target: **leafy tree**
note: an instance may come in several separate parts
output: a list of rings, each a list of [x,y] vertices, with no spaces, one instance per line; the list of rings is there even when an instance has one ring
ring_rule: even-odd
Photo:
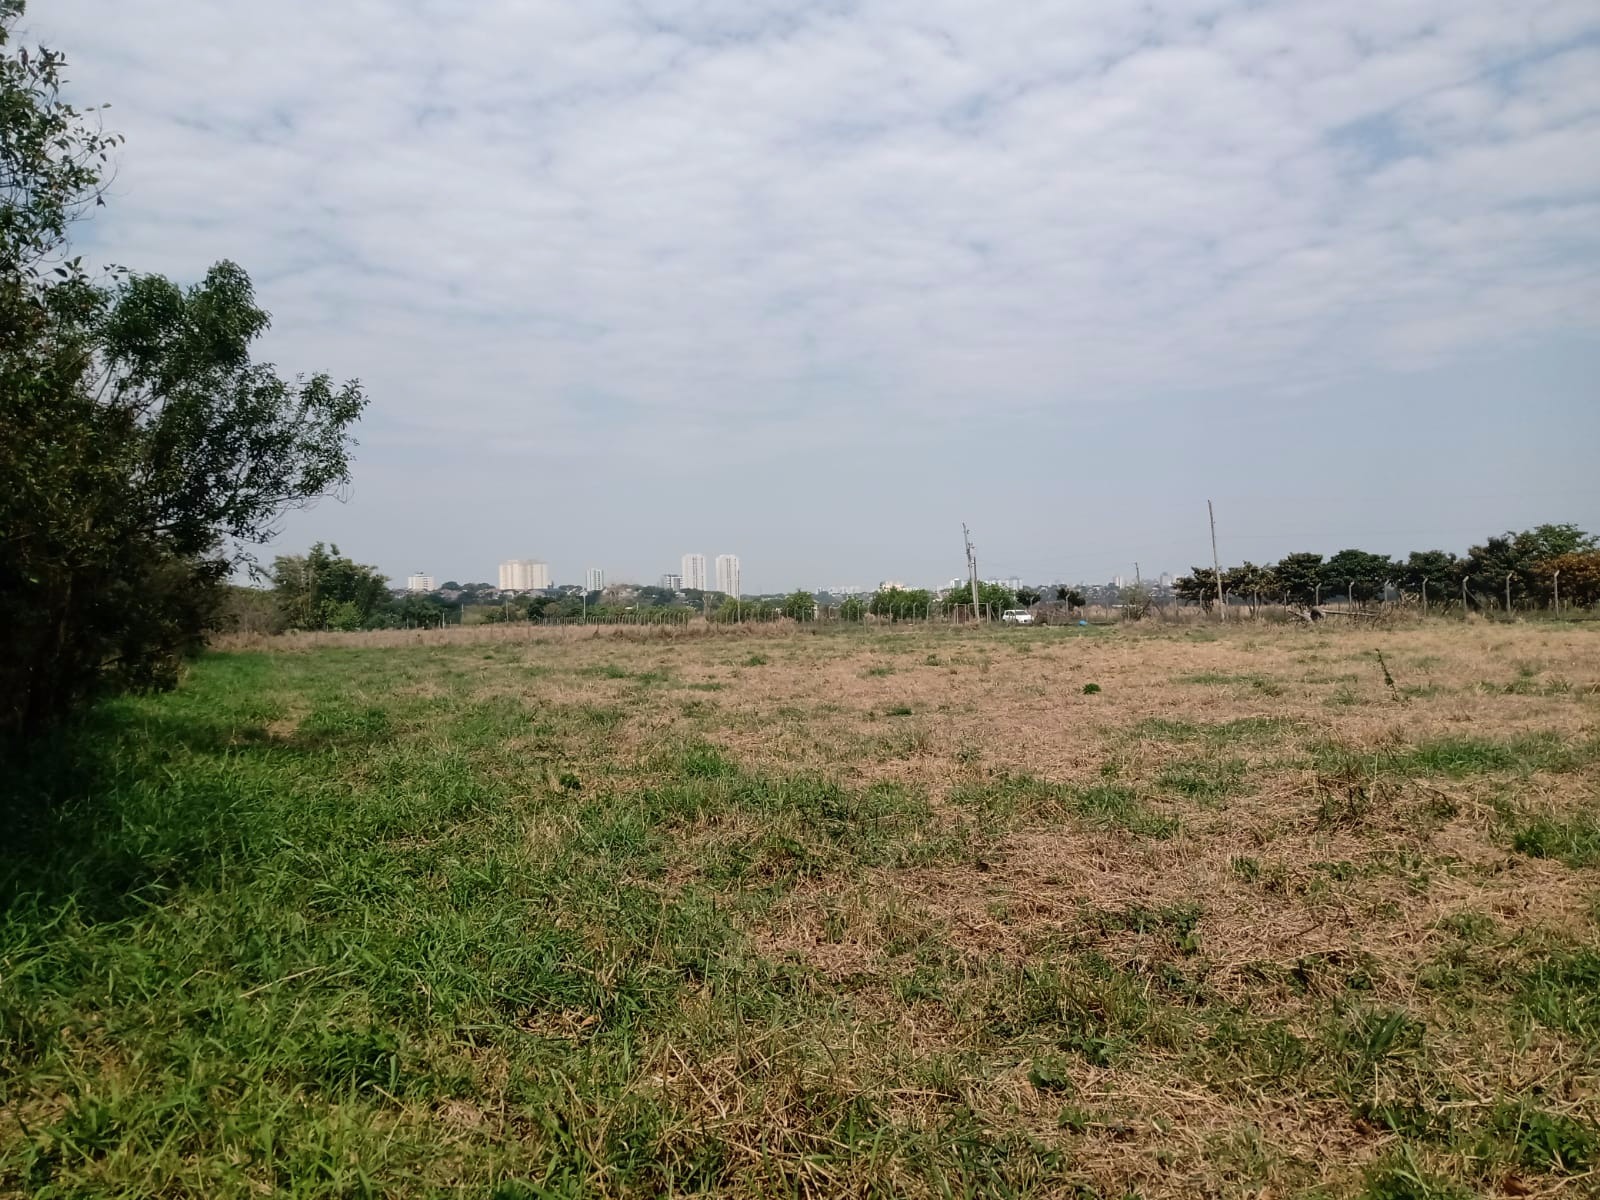
[[[1486,595],[1491,606],[1494,600],[1502,595],[1507,577],[1511,576],[1513,596],[1519,596],[1523,590],[1521,576],[1530,565],[1517,551],[1514,544],[1515,535],[1509,532],[1503,536],[1490,536],[1481,544],[1470,547],[1463,562],[1462,573],[1463,580],[1470,592],[1482,604]]]
[[[1402,586],[1420,596],[1425,591],[1429,603],[1448,601],[1454,596],[1460,584],[1463,562],[1455,554],[1441,550],[1411,551],[1400,571],[1399,579]]]
[[[1514,544],[1519,554],[1533,562],[1595,550],[1597,546],[1597,536],[1586,533],[1573,523],[1559,524],[1544,524],[1515,535]]]
[[[196,288],[183,289],[159,277],[124,274],[96,284],[64,250],[72,218],[100,200],[100,174],[108,149],[119,142],[59,99],[60,54],[12,49],[12,32],[23,11],[20,0],[0,0],[0,431],[0,692],[0,735],[37,728],[106,690],[169,686],[183,654],[197,648],[223,597],[223,581],[250,546],[269,539],[282,512],[347,483],[350,428],[366,402],[357,384],[333,385],[325,375],[288,382],[250,359],[250,346],[268,326],[242,269],[219,263]]]
[[[780,610],[784,616],[797,621],[806,622],[814,620],[816,615],[816,600],[814,594],[802,589],[798,589],[785,597]]]
[[[1015,596],[1017,604],[1026,607],[1031,607],[1041,601],[1042,591],[1029,587],[1022,587],[1016,590]]]
[[[670,589],[652,585],[639,587],[636,602],[640,607],[661,606],[671,606],[677,604],[677,594]]]
[[[389,603],[386,613],[392,626],[402,628],[428,628],[440,626],[448,609],[434,595],[409,594]]]
[[[1016,593],[1006,586],[995,582],[980,582],[979,587],[979,604],[986,611],[992,610],[997,614],[1007,609],[1016,607],[1017,601]],[[962,594],[963,598],[970,592],[970,588]],[[957,603],[963,602],[957,599]]]
[[[886,588],[876,593],[869,602],[867,610],[875,616],[886,616],[895,621],[911,619],[927,615],[932,601],[931,593],[925,589]]]
[[[1272,596],[1279,592],[1280,584],[1273,568],[1261,566],[1246,561],[1239,566],[1226,569],[1223,573],[1223,586],[1225,594],[1232,594],[1249,601],[1253,609],[1261,595]]]
[[[1508,575],[1513,602],[1535,599],[1545,601],[1551,598],[1546,583],[1552,576],[1541,568],[1544,562],[1567,554],[1582,553],[1596,548],[1596,538],[1571,524],[1545,524],[1526,531],[1487,538],[1482,544],[1469,548],[1463,571],[1474,592],[1497,600],[1504,596]]]
[[[1586,550],[1562,554],[1541,560],[1537,570],[1541,590],[1555,596],[1557,582],[1562,606],[1590,607],[1600,604],[1600,551]],[[1555,576],[1559,570],[1559,581]]]
[[[1372,598],[1380,593],[1386,581],[1391,581],[1399,575],[1399,567],[1389,557],[1356,549],[1345,549],[1330,557],[1323,565],[1322,574],[1325,595],[1330,588],[1347,592],[1352,600],[1359,601]]]
[[[277,556],[271,570],[274,591],[286,624],[299,628],[337,628],[365,626],[388,597],[387,580],[377,568],[359,564],[341,555],[337,546],[326,546],[318,541],[305,556]]]
[[[858,596],[851,595],[845,598],[839,606],[839,616],[842,621],[858,623],[863,620],[866,609],[866,603]]]
[[[1322,582],[1323,555],[1306,552],[1298,552],[1286,556],[1273,567],[1278,593],[1286,602],[1308,606],[1314,604],[1318,595],[1318,585]]]
[[[1188,575],[1177,578],[1174,582],[1174,592],[1181,602],[1199,604],[1205,612],[1211,612],[1217,598],[1217,574],[1212,568],[1196,567],[1192,568]]]

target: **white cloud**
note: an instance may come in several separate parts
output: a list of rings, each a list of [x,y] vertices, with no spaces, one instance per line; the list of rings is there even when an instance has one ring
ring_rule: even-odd
[[[1244,388],[1268,396],[1374,369],[1403,371],[1461,350],[1561,333],[1596,334],[1600,237],[1600,15],[1588,0],[1425,0],[1352,6],[1321,2],[997,5],[948,0],[478,4],[58,0],[34,9],[32,27],[69,49],[78,96],[115,101],[111,122],[129,136],[112,212],[96,225],[107,258],[188,277],[225,255],[251,268],[279,319],[272,351],[284,361],[362,375],[380,400],[386,439],[478,443],[484,459],[527,445],[583,453],[603,431],[610,454],[645,459],[705,441],[756,456],[919,424],[954,427],[1106,397],[1135,407],[1176,389]]]

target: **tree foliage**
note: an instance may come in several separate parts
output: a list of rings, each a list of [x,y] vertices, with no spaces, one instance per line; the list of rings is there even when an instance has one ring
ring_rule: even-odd
[[[1278,594],[1285,602],[1307,606],[1312,605],[1318,598],[1324,560],[1322,555],[1308,552],[1301,552],[1285,556],[1273,568]]]
[[[808,622],[816,619],[817,602],[815,596],[810,592],[803,589],[797,589],[784,598],[781,607],[782,615],[795,621]]]
[[[1590,549],[1565,553],[1542,560],[1537,567],[1536,583],[1542,592],[1546,592],[1554,599],[1558,591],[1563,606],[1591,607],[1600,604],[1600,551]]]
[[[1173,584],[1174,592],[1180,601],[1201,606],[1204,611],[1211,611],[1217,598],[1217,573],[1211,568],[1197,566],[1192,568],[1189,574],[1176,579]]]
[[[223,596],[222,583],[251,546],[271,536],[280,513],[336,489],[348,480],[349,429],[366,403],[358,384],[335,385],[323,375],[289,381],[250,359],[250,346],[268,326],[243,270],[221,263],[188,290],[157,277],[121,273],[97,282],[66,251],[71,221],[98,201],[107,152],[121,140],[59,98],[61,54],[12,46],[21,0],[0,0],[0,430],[0,659],[0,735],[37,728],[107,689],[170,686],[183,655],[197,647]]]
[[[1450,600],[1458,588],[1462,577],[1463,563],[1454,553],[1440,550],[1412,551],[1399,569],[1399,580],[1402,587],[1421,596],[1425,593],[1431,602]]]
[[[306,555],[276,557],[271,572],[273,588],[286,624],[293,629],[362,629],[372,623],[375,613],[388,599],[388,581],[376,567],[359,564],[341,555],[338,547],[316,543]]]
[[[1386,582],[1394,580],[1399,574],[1399,567],[1387,556],[1354,549],[1345,549],[1329,557],[1323,567],[1324,596],[1331,590],[1348,594],[1353,601],[1368,600],[1380,595]]]
[[[866,610],[877,617],[887,617],[895,621],[927,617],[933,596],[927,589],[884,588],[873,595]]]

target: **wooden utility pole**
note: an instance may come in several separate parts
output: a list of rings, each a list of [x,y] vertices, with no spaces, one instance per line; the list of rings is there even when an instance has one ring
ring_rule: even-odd
[[[974,613],[974,621],[979,621],[979,587],[975,554],[975,549],[971,542],[969,529],[963,522],[963,531]]]
[[[1219,620],[1225,620],[1225,604],[1217,546],[1213,501],[1208,499],[1208,514],[1210,521],[1210,526],[1213,555],[1214,572],[1219,610]]]

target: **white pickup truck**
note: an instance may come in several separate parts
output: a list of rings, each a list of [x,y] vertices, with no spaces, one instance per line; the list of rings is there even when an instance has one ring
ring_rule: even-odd
[[[1031,625],[1035,622],[1032,613],[1026,609],[1008,609],[1003,612],[1001,619],[1003,623],[1015,625]]]

